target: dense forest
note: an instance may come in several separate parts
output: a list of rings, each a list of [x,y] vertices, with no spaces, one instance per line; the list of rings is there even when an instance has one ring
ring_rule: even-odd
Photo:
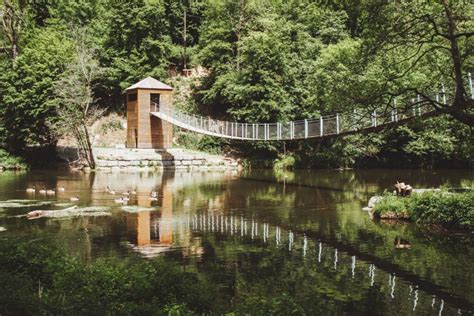
[[[67,133],[76,133],[78,139],[87,142],[79,123],[89,124],[105,111],[125,114],[122,90],[149,75],[171,84],[186,80],[182,73],[189,69],[202,69],[200,76],[194,80],[187,97],[177,105],[188,110],[220,118],[249,122],[285,121],[356,110],[370,113],[376,108],[383,111],[394,105],[406,106],[415,95],[423,95],[421,101],[436,109],[441,115],[374,134],[362,134],[321,141],[311,140],[286,143],[276,142],[243,143],[190,135],[180,135],[190,147],[212,151],[221,150],[256,161],[292,158],[299,167],[403,166],[408,167],[472,167],[473,157],[474,102],[467,75],[474,70],[474,4],[470,1],[439,0],[435,1],[323,0],[77,0],[0,0],[0,156],[16,155],[31,158],[31,150],[41,148],[53,151],[59,137]],[[439,101],[443,86],[448,102]]]

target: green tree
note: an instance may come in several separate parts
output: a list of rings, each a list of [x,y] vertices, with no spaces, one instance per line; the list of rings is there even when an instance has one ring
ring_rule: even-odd
[[[2,86],[2,100],[0,113],[4,126],[4,141],[9,149],[16,152],[20,152],[28,146],[35,146],[54,145],[56,140],[45,121],[55,119],[58,101],[54,93],[54,86],[58,79],[65,69],[73,53],[73,47],[71,43],[61,32],[51,28],[37,30],[35,35],[31,36],[16,62],[16,69],[7,73],[5,77],[6,81]]]
[[[91,168],[95,168],[96,164],[92,146],[91,134],[89,130],[90,126],[102,115],[104,109],[99,109],[95,103],[93,92],[93,86],[99,78],[101,74],[101,69],[98,62],[95,57],[95,51],[90,46],[83,30],[78,30],[74,32],[75,55],[55,85],[55,92],[58,98],[59,105],[57,110],[58,114],[58,120],[52,125],[54,130],[60,135],[68,134],[73,136],[79,149],[80,155]]]

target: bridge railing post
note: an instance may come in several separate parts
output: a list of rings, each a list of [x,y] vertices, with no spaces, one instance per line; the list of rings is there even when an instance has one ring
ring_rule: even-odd
[[[336,133],[339,134],[340,132],[340,128],[339,115],[340,114],[336,113]]]
[[[470,71],[468,74],[468,80],[469,86],[471,97],[471,99],[474,99],[474,90],[472,77]]]
[[[375,109],[372,114],[372,125],[373,127],[377,127],[377,114]]]
[[[447,104],[446,99],[445,87],[443,83],[442,85],[442,92],[443,100],[443,104]]]
[[[308,121],[306,118],[304,121],[304,137],[307,138],[308,138],[308,134],[309,130]]]
[[[421,116],[421,105],[419,104],[421,100],[419,93],[417,96],[417,104],[418,102],[417,106],[418,112],[418,116]]]
[[[320,116],[320,136],[322,137],[324,133],[323,122],[323,118],[324,117]]]

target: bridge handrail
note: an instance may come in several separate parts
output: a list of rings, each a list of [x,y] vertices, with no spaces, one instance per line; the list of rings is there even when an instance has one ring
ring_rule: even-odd
[[[360,115],[356,113],[346,113],[310,119],[284,122],[260,123],[246,123],[217,120],[207,117],[184,113],[169,106],[162,104],[154,109],[158,111],[151,111],[152,114],[157,115],[164,119],[181,127],[205,134],[221,137],[248,140],[285,140],[311,138],[328,136],[366,129],[397,122],[417,116],[421,116],[433,110],[425,106],[412,108],[401,112],[397,110],[393,110],[389,113],[380,114],[374,113],[367,115]]]
[[[286,140],[312,138],[322,137],[359,131],[366,129],[372,129],[384,125],[392,124],[428,114],[434,112],[434,108],[426,104],[421,103],[421,96],[416,96],[405,107],[397,106],[396,98],[392,107],[387,109],[382,113],[373,112],[369,113],[359,113],[355,110],[351,113],[342,113],[314,118],[284,122],[256,123],[247,123],[217,120],[210,118],[182,112],[164,103],[162,104],[150,103],[150,113],[182,128],[209,135],[226,138],[246,140]],[[442,93],[438,93],[434,99],[445,104],[449,101],[443,85]],[[469,92],[474,100],[474,94],[472,80],[469,73]]]

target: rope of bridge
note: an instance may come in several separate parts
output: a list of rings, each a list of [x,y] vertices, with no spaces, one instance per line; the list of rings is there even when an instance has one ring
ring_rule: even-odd
[[[355,111],[351,113],[336,114],[331,116],[323,116],[316,118],[285,122],[269,123],[247,123],[224,121],[182,112],[166,104],[150,103],[150,114],[184,129],[207,135],[231,139],[259,141],[280,140],[291,140],[326,137],[344,134],[349,134],[367,130],[373,130],[383,127],[402,123],[416,117],[429,116],[436,113],[433,107],[422,104],[419,96],[410,100],[411,104],[403,109],[397,106],[395,98],[393,108],[381,114],[374,111],[369,114],[361,115]],[[449,101],[443,87],[442,94],[436,94],[435,101],[445,104]],[[469,76],[470,95],[474,100],[474,95],[471,76]]]

